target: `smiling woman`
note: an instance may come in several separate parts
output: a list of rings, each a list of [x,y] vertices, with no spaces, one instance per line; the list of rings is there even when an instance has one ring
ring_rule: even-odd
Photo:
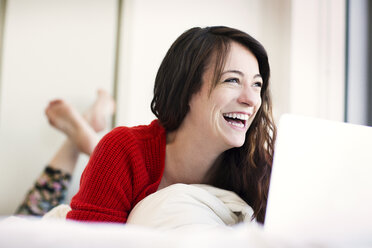
[[[192,28],[181,35],[172,45],[160,66],[155,82],[153,99],[151,103],[151,109],[158,119],[147,126],[127,127],[116,128],[104,137],[97,146],[82,176],[80,189],[71,202],[72,211],[68,213],[67,218],[78,220],[122,222],[126,223],[129,213],[140,200],[160,189],[176,183],[193,184],[208,184],[235,192],[254,209],[253,218],[260,222],[264,221],[276,129],[272,119],[269,80],[270,71],[266,52],[260,43],[244,32],[232,28],[217,26],[219,27]]]
[[[214,68],[209,66],[206,70],[202,79],[202,89],[192,97],[189,104],[191,109],[183,121],[185,124],[181,127],[189,127],[190,136],[196,131],[206,137],[198,135],[199,139],[209,140],[215,146],[216,151],[222,152],[233,147],[239,147],[244,144],[245,134],[250,126],[261,104],[261,99],[260,95],[261,83],[257,86],[257,80],[254,76],[260,73],[257,61],[253,54],[246,48],[238,43],[233,42],[224,64],[222,71],[222,75],[219,79],[217,84],[213,85]],[[212,65],[216,62],[212,61]]]

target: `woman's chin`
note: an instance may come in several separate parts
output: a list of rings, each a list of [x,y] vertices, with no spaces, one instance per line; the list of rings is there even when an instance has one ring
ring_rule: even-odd
[[[240,138],[233,139],[230,137],[227,141],[227,147],[228,145],[229,149],[234,148],[238,148],[243,146],[245,141],[245,136],[244,139]]]

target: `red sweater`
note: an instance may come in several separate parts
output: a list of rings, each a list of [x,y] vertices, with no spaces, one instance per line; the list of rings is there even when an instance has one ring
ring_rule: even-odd
[[[116,128],[103,137],[95,149],[81,177],[79,192],[73,198],[71,202],[72,211],[68,213],[67,218],[75,220],[113,222],[120,222],[125,223],[131,210],[141,200],[150,194],[156,191],[160,183],[164,169],[165,157],[166,134],[164,128],[160,126],[158,120],[154,120],[149,126],[139,126],[130,128],[126,127],[120,127]]]

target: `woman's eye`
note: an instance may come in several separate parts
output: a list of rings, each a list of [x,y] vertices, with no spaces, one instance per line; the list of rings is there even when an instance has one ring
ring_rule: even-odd
[[[238,78],[229,78],[227,79],[223,82],[232,83],[239,83],[240,82]]]
[[[256,82],[252,85],[255,87],[263,88],[262,87],[263,83],[261,82]]]

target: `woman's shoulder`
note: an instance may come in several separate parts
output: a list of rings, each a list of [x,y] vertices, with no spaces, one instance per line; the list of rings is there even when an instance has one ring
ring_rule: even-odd
[[[115,128],[110,132],[107,134],[112,138],[119,138],[126,137],[126,138],[130,137],[136,140],[141,140],[148,139],[165,137],[165,131],[158,120],[157,119],[152,121],[149,125],[141,125],[130,127],[124,126],[120,126]]]
[[[107,149],[121,151],[125,150],[130,147],[133,148],[133,146],[142,146],[143,143],[157,143],[162,144],[165,142],[166,136],[164,128],[160,124],[158,120],[154,120],[148,125],[141,125],[132,127],[120,126],[115,128],[103,137],[101,141],[99,142],[98,147],[105,147]]]
[[[157,121],[153,121],[150,125],[145,125],[133,127],[128,127],[122,126],[114,129],[103,137],[96,147],[92,155],[88,164],[89,169],[85,173],[87,177],[92,174],[96,173],[101,174],[106,174],[102,171],[107,171],[111,176],[123,174],[123,170],[131,171],[128,175],[132,173],[141,175],[142,178],[147,170],[147,173],[154,174],[152,170],[156,170],[164,164],[165,152],[165,145],[166,141],[164,129],[160,126]],[[147,168],[148,163],[152,165],[151,168]]]

